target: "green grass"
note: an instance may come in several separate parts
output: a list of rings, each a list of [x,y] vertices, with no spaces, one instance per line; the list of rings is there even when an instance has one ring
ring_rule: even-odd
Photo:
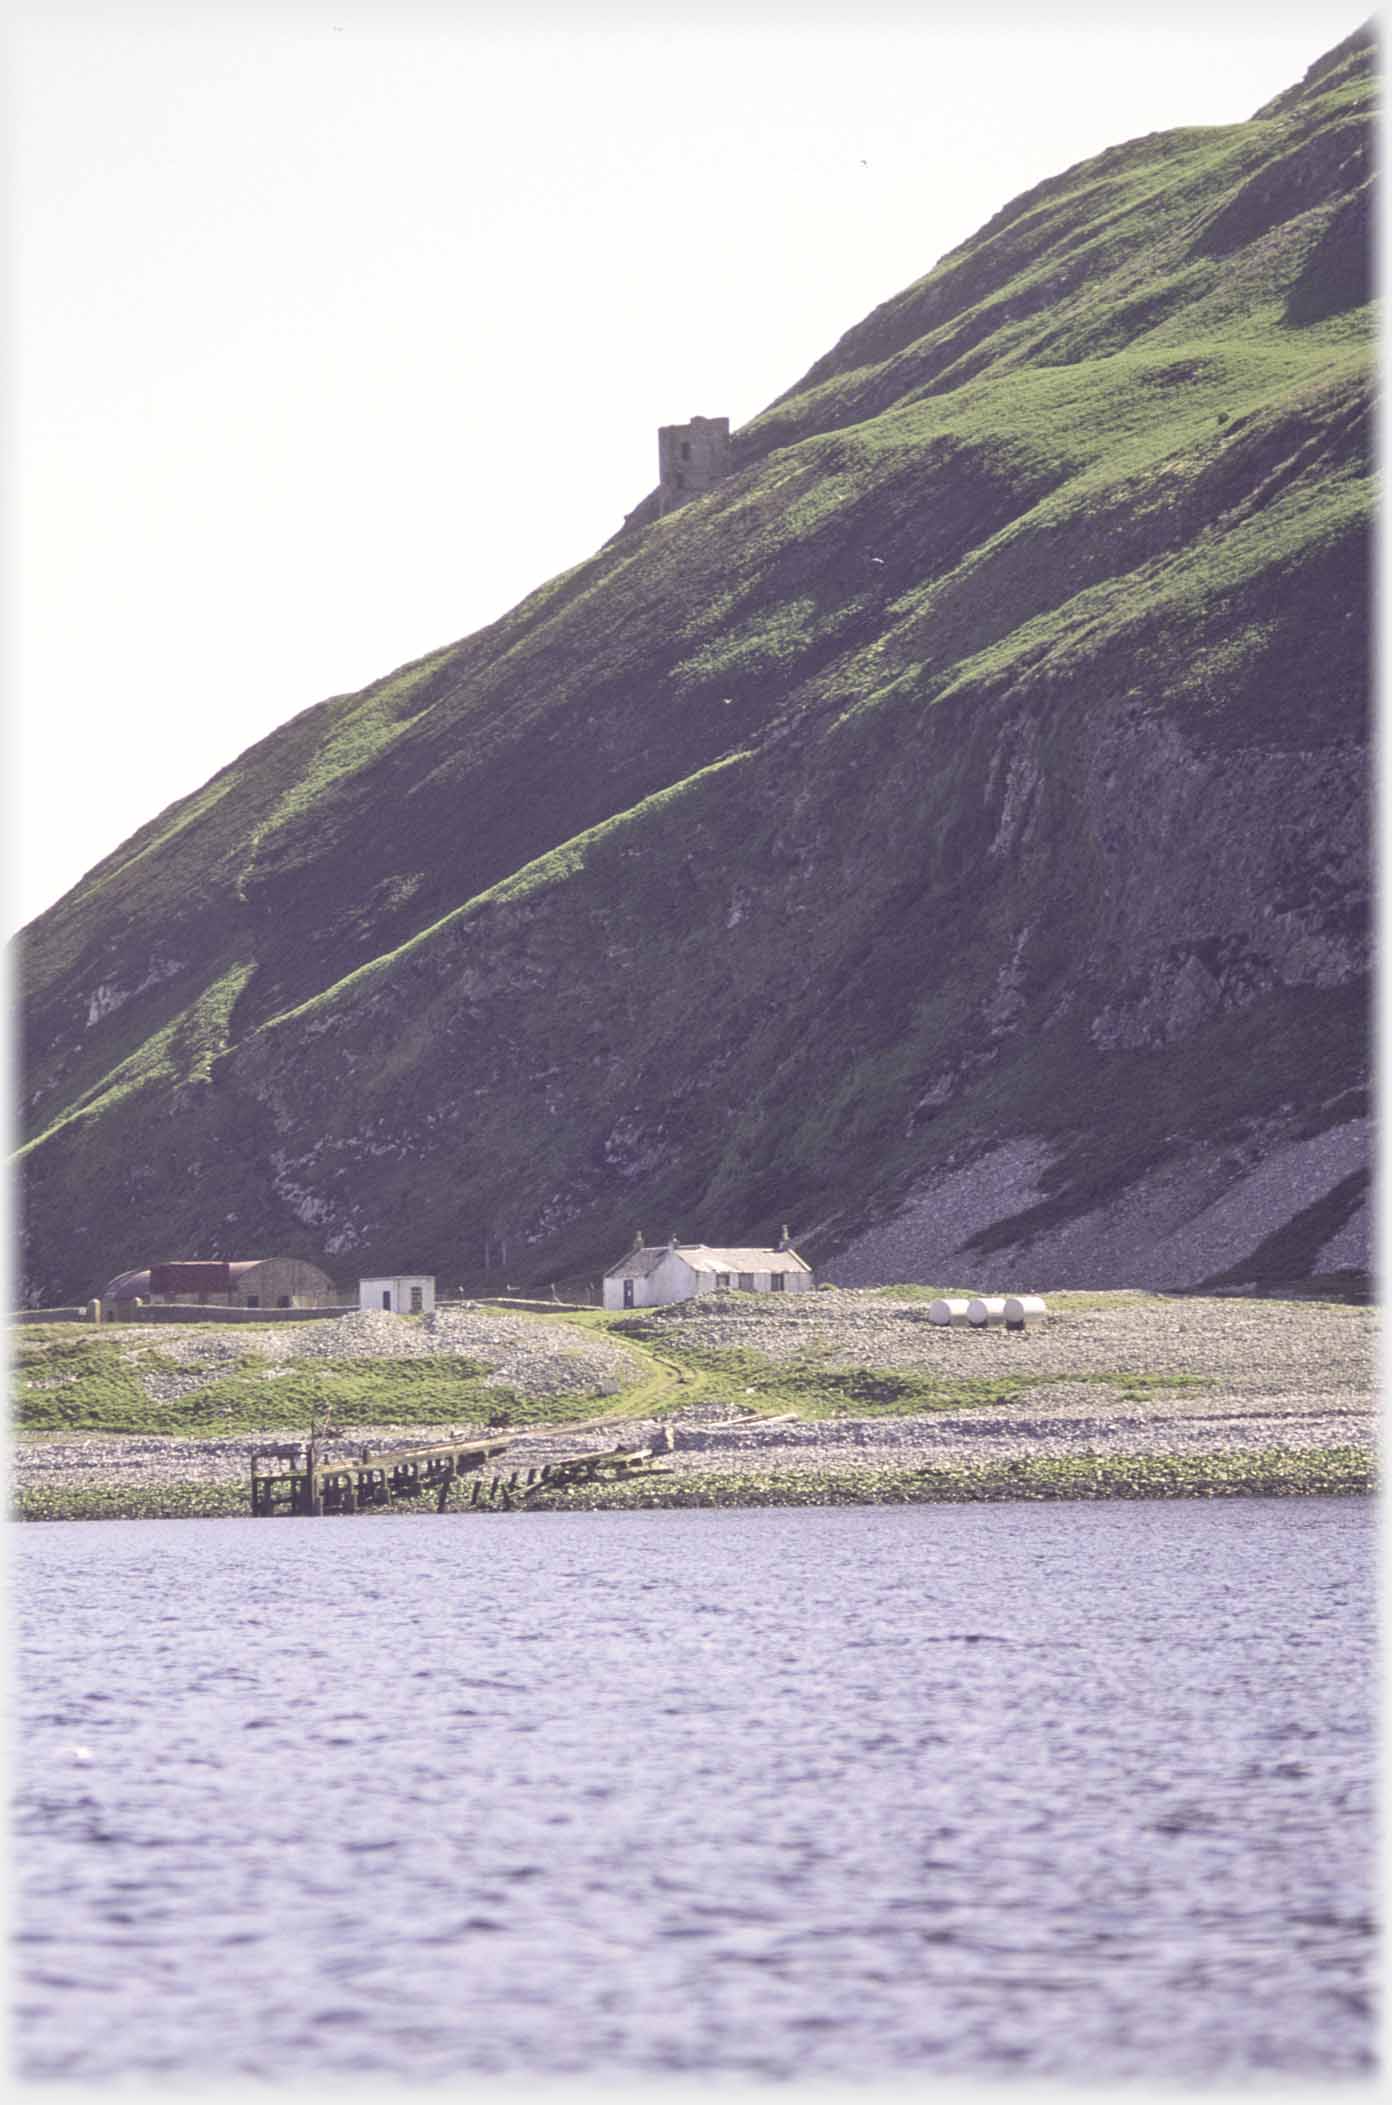
[[[207,1378],[176,1400],[163,1403],[147,1395],[139,1374],[197,1374],[157,1345],[65,1330],[40,1336],[37,1327],[17,1333],[13,1423],[20,1434],[91,1433],[144,1434],[196,1438],[307,1427],[326,1413],[339,1429],[376,1424],[559,1424],[594,1417],[614,1401],[593,1391],[537,1398],[484,1380],[484,1367],[466,1358],[272,1362],[248,1347],[232,1371],[207,1370]]]
[[[14,1361],[12,1423],[21,1432],[68,1429],[132,1431],[143,1429],[138,1421],[149,1406],[135,1367],[108,1339],[83,1329],[47,1329],[19,1328],[13,1335]],[[140,1355],[144,1365],[160,1366],[159,1354],[146,1350]]]
[[[371,989],[373,983],[440,939],[456,934],[464,922],[495,906],[523,901],[534,893],[565,885],[585,872],[606,846],[612,850],[631,828],[639,832],[661,822],[675,804],[684,799],[699,799],[714,779],[749,756],[740,753],[725,758],[685,780],[667,786],[630,810],[623,811],[548,851],[488,891],[470,899],[396,949],[378,957],[298,1007],[269,1017],[259,1030],[267,1033],[321,1014]]]
[[[638,1340],[659,1340],[664,1356],[700,1374],[705,1398],[737,1402],[750,1411],[774,1416],[790,1411],[805,1419],[915,1415],[1007,1405],[1020,1394],[1080,1380],[1117,1390],[1119,1400],[1146,1401],[1153,1396],[1211,1387],[1209,1379],[1195,1374],[1151,1375],[1124,1368],[1087,1374],[955,1376],[861,1365],[832,1365],[813,1351],[776,1359],[753,1348],[711,1348],[684,1339],[680,1325],[636,1319],[616,1325],[619,1335]]]
[[[708,1396],[735,1402],[752,1411],[778,1415],[789,1410],[806,1419],[891,1416],[986,1407],[1006,1403],[1029,1383],[1013,1377],[953,1379],[866,1366],[831,1367],[807,1357],[774,1361],[754,1350],[702,1348],[683,1343],[671,1347],[672,1355],[703,1374]]]
[[[976,1298],[980,1290],[974,1287],[955,1286],[941,1287],[908,1282],[881,1286],[867,1290],[871,1298],[925,1303],[944,1298]]]
[[[776,606],[713,639],[671,669],[673,680],[693,682],[725,679],[738,676],[756,676],[778,662],[796,659],[806,648],[817,628],[817,608],[814,599],[804,596]]]
[[[1177,621],[1271,572],[1283,571],[1370,516],[1371,493],[1364,479],[1349,477],[1291,491],[1250,519],[1231,524],[1224,533],[1130,574],[1123,590],[1113,578],[1088,586],[1059,605],[1013,629],[1009,636],[958,662],[936,700],[995,681],[1021,669],[1050,666],[1056,675],[1075,672],[1134,627]],[[1272,624],[1248,623],[1241,638],[1222,638],[1207,674],[1230,673],[1272,640]]]
[[[414,722],[417,711],[411,706],[421,688],[453,657],[453,649],[447,645],[362,693],[326,704],[321,722],[325,735],[311,759],[251,836],[247,868],[239,882],[239,891],[244,891],[260,855],[274,836],[310,810],[334,785],[376,761],[385,749]]]
[[[228,1048],[230,1021],[233,1009],[253,970],[248,963],[237,963],[224,971],[183,1011],[101,1078],[93,1088],[68,1101],[57,1118],[17,1152],[19,1159],[74,1119],[85,1119],[112,1112],[122,1100],[144,1089],[208,1083],[215,1062]]]

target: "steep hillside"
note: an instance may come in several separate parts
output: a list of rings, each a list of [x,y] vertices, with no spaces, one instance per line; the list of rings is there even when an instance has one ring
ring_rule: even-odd
[[[1296,1278],[1359,1264],[1366,1179],[1371,37],[1357,36],[1246,124],[1135,140],[1038,187],[861,325],[735,438],[735,470],[708,495],[659,521],[641,504],[624,533],[496,624],[364,690],[309,709],[140,832],[28,931],[22,956],[25,1298],[67,1299],[152,1256],[293,1252],[341,1273],[403,1264],[477,1283],[487,1241],[519,1284],[596,1270],[634,1231],[754,1239],[786,1221],[831,1276],[1143,1285]]]

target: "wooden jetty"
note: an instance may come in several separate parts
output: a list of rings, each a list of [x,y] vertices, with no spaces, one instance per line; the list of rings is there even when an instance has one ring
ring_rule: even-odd
[[[251,1455],[251,1514],[256,1517],[328,1515],[409,1504],[434,1494],[437,1511],[444,1511],[454,1483],[471,1477],[469,1504],[516,1507],[543,1488],[564,1489],[601,1479],[628,1476],[654,1466],[658,1455],[671,1451],[675,1441],[670,1428],[664,1428],[650,1444],[591,1452],[482,1477],[485,1464],[515,1443],[516,1435],[371,1454],[365,1447],[356,1458],[319,1459],[315,1442],[257,1448]]]
[[[494,1474],[486,1496],[508,1507],[524,1501],[542,1489],[568,1489],[593,1481],[629,1477],[663,1467],[657,1457],[671,1452],[675,1443],[671,1427],[665,1427],[650,1444],[592,1452],[514,1471],[506,1479]],[[481,1483],[475,1489],[470,1503],[483,1503]]]

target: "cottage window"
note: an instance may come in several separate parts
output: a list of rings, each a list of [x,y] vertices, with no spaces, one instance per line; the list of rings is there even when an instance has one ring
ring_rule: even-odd
[[[245,1305],[249,1308],[259,1308],[260,1303],[258,1295],[248,1295],[245,1301]]]
[[[411,1313],[422,1313],[423,1305],[423,1291],[419,1286],[410,1288],[411,1306]]]
[[[739,1291],[755,1291],[755,1275],[751,1272],[741,1272],[738,1276]]]
[[[770,1278],[770,1290],[776,1292],[785,1290],[785,1281],[786,1275],[782,1273],[771,1273]]]
[[[277,1306],[280,1308],[290,1308],[292,1304],[290,1295],[283,1295],[277,1299]]]
[[[718,1272],[716,1276],[716,1289],[730,1289],[732,1275],[728,1272]]]
[[[381,1296],[381,1305],[384,1310],[390,1311],[392,1306],[392,1298],[390,1290],[383,1290]]]

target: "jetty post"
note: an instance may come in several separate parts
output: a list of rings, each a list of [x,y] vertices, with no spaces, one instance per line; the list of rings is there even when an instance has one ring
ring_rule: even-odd
[[[309,1515],[321,1515],[323,1510],[322,1499],[317,1480],[316,1461],[316,1443],[312,1431],[305,1450],[306,1468],[303,1488],[304,1512]]]

